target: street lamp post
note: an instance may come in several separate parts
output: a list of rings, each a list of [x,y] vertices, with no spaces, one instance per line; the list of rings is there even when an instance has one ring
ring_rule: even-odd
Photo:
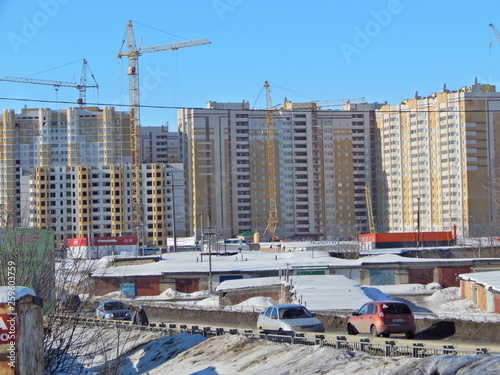
[[[420,209],[420,197],[417,197],[417,248],[421,247],[420,246]]]
[[[208,235],[208,242],[209,268],[208,281],[209,291],[210,295],[213,291],[212,280],[212,266],[211,262],[212,244],[213,238],[215,234],[215,229],[213,228],[208,228],[208,230],[204,231],[204,235]],[[202,250],[203,252],[203,247]]]
[[[176,226],[175,207],[175,203],[174,188],[175,190],[174,183],[174,174],[173,169],[170,173],[171,182],[172,196],[172,224],[173,234],[174,248],[174,252],[177,252],[177,243]]]
[[[173,251],[177,253],[177,242],[176,213],[175,206],[176,202],[175,189],[177,187],[184,187],[184,184],[175,185],[174,172],[183,172],[178,169],[176,170],[174,166],[167,164],[165,167],[165,175],[169,177],[166,183],[170,183],[171,192],[172,214],[172,221],[173,243]],[[168,244],[168,231],[167,233],[167,246]]]

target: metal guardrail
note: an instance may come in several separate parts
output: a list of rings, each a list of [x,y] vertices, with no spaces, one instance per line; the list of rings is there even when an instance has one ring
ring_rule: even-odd
[[[414,342],[410,345],[399,345],[394,341],[385,341],[384,343],[372,342],[370,338],[361,338],[357,340],[348,340],[346,336],[338,336],[334,339],[327,338],[322,334],[318,334],[313,337],[306,336],[302,333],[297,333],[290,331],[278,331],[264,330],[257,333],[252,330],[245,330],[241,332],[236,329],[201,327],[194,325],[167,323],[151,323],[146,326],[135,325],[130,321],[61,316],[56,316],[58,319],[73,320],[78,324],[128,329],[135,329],[162,332],[169,336],[175,336],[181,333],[199,334],[207,338],[227,334],[239,334],[251,339],[261,339],[273,342],[295,345],[302,345],[331,347],[339,350],[360,351],[374,356],[407,357],[422,358],[439,355],[453,355],[457,356],[476,355],[500,355],[500,351],[494,351],[484,347],[471,349],[461,348],[454,345],[445,345],[441,347],[427,346],[423,343]]]

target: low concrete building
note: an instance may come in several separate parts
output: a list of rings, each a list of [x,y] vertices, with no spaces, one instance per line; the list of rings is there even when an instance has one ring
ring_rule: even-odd
[[[133,295],[139,296],[158,295],[169,289],[174,289],[180,292],[189,293],[205,290],[213,291],[221,283],[227,280],[269,277],[277,277],[284,272],[290,275],[339,275],[344,276],[362,285],[392,285],[417,283],[421,284],[438,283],[444,287],[459,287],[458,274],[495,269],[500,270],[500,259],[439,259],[403,257],[396,254],[385,254],[354,259],[343,259],[332,257],[325,251],[309,251],[272,253],[248,251],[229,256],[222,255],[209,257],[198,252],[188,252],[163,254],[162,259],[154,263],[113,267],[96,270],[91,274],[96,286],[95,295],[101,295],[122,290],[134,291]]]
[[[253,278],[246,286],[245,281],[241,279],[233,280],[229,280],[225,281],[218,286],[216,290],[219,296],[219,306],[236,305],[253,297],[268,297],[279,303],[292,303],[291,286],[288,282],[287,284],[285,277],[266,277],[257,279]]]
[[[500,271],[490,271],[488,272],[484,272],[466,273],[458,275],[460,282],[460,288],[461,298],[473,301],[478,307],[480,309],[487,312],[500,313]]]

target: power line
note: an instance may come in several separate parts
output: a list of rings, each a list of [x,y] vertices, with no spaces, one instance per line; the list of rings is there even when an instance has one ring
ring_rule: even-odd
[[[182,36],[177,35],[163,30],[159,29],[158,28],[147,25],[146,25],[135,20],[133,22],[136,24],[138,24],[149,28],[155,30],[169,35],[174,36],[181,39],[188,40],[188,39]]]
[[[435,114],[444,113],[497,113],[498,111],[488,109],[448,110],[450,109],[442,110],[417,110],[413,109],[409,110],[393,109],[384,110],[378,109],[374,109],[370,110],[364,109],[359,110],[355,109],[356,110],[318,110],[322,112],[344,114],[355,113],[370,113],[374,112],[381,113],[402,114],[431,113]],[[0,100],[27,102],[54,103],[59,104],[78,104],[73,101],[47,100],[43,99],[13,98],[8,97],[0,97]],[[140,104],[138,105],[142,108],[159,109],[187,109],[204,110],[208,108],[204,107],[182,106],[145,105]],[[97,106],[120,107],[130,107],[130,104],[105,103],[101,102],[97,103],[86,103],[86,106]],[[317,110],[310,108],[302,108],[295,110],[297,111]],[[255,109],[247,109],[246,111],[264,111],[267,109]],[[289,110],[275,109],[274,111],[280,112],[281,111],[288,111],[293,112],[294,110]]]
[[[16,98],[0,97],[0,100],[18,101],[25,102],[35,102],[46,103],[67,104],[78,104],[73,101],[48,100],[40,99]],[[182,109],[186,108],[199,109],[206,109],[201,107],[181,106],[172,106],[150,105],[146,105],[140,104],[139,106],[143,108],[168,109]],[[99,106],[120,107],[130,107],[130,104],[105,103],[86,103],[86,106]]]

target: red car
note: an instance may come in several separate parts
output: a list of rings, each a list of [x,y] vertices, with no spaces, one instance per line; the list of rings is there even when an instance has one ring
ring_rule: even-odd
[[[369,333],[375,337],[379,336],[388,337],[394,333],[404,333],[409,340],[415,337],[415,323],[413,314],[409,306],[403,302],[391,301],[374,301],[365,304],[348,319],[347,328],[348,334],[353,335],[360,333]]]

